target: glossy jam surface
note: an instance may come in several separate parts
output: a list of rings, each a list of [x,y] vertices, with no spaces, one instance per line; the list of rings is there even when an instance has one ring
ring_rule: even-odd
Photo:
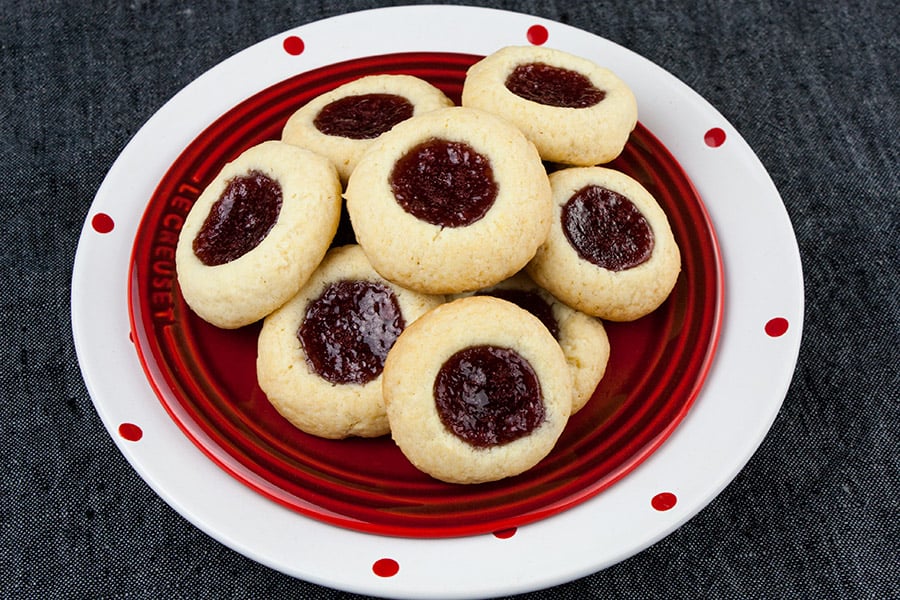
[[[505,444],[530,434],[543,422],[545,414],[540,383],[532,367],[521,355],[509,348],[484,345],[468,347],[455,353],[442,365],[434,381],[434,396],[438,413],[444,426],[459,438],[476,447],[487,447]]]
[[[343,280],[331,284],[319,297],[310,303],[297,334],[306,355],[307,362],[313,371],[328,381],[338,384],[364,384],[375,379],[381,374],[387,354],[406,325],[396,295],[388,286],[374,282],[355,280]]]
[[[644,216],[628,198],[616,192],[597,185],[589,185],[576,192],[562,208],[562,226],[564,234],[579,256],[597,266],[612,271],[622,271],[638,266],[650,258],[654,245],[654,236],[649,224]]]
[[[193,250],[198,259],[207,266],[222,265],[239,258],[260,244],[277,221],[282,205],[282,190],[279,182],[258,171],[251,171],[247,175],[231,179],[219,199],[213,204],[202,227],[193,241]]]
[[[487,295],[499,298],[513,303],[537,317],[555,338],[559,340],[559,325],[553,314],[552,307],[541,295],[534,291],[521,289],[507,288],[501,288],[480,292],[476,295]]]
[[[473,224],[485,216],[496,200],[498,188],[489,159],[476,151],[468,144],[433,138],[414,147],[398,160],[389,177],[390,186],[397,201],[404,210],[419,219],[434,225],[445,227],[461,227]]]
[[[553,107],[584,108],[596,105],[605,98],[605,91],[596,88],[587,77],[576,71],[536,62],[518,65],[507,77],[505,85],[511,92],[525,99]]]
[[[405,97],[393,94],[373,93],[343,97],[324,106],[313,121],[315,127],[324,134],[355,139],[372,139],[389,130],[396,124],[413,116],[414,107]]]

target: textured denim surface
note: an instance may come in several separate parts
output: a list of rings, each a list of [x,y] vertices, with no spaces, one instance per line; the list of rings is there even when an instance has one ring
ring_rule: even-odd
[[[548,17],[591,31],[628,47],[676,75],[717,107],[756,151],[778,187],[796,232],[804,267],[806,310],[804,339],[792,385],[768,437],[734,481],[695,518],[654,546],[604,571],[521,598],[900,598],[900,250],[900,126],[900,16],[894,2],[775,1],[729,2],[622,0],[569,2],[471,2]],[[358,0],[335,3],[148,1],[72,3],[16,0],[4,4],[0,25],[0,262],[2,277],[0,444],[0,598],[358,598],[284,576],[248,559],[206,536],[158,498],[118,452],[89,399],[75,357],[69,315],[70,276],[78,235],[100,181],[131,136],[175,92],[231,54],[296,25],[345,12],[389,4]]]

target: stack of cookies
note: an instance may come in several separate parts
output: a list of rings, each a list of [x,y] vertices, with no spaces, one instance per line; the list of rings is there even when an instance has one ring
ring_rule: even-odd
[[[449,483],[481,483],[520,474],[541,461],[554,447],[571,414],[586,406],[605,372],[610,346],[601,320],[629,321],[653,312],[669,295],[680,270],[680,255],[665,215],[649,192],[626,174],[601,166],[619,156],[638,120],[633,92],[615,74],[583,58],[541,47],[508,47],[489,56],[468,69],[460,107],[427,82],[405,75],[367,76],[339,87],[300,108],[286,123],[281,139],[253,147],[227,165],[198,199],[182,231],[177,252],[178,281],[186,302],[200,317],[222,328],[240,327],[264,319],[258,342],[257,373],[261,387],[277,411],[303,432],[327,438],[391,436],[405,456],[423,472]],[[357,244],[331,248],[341,211],[342,191]]]

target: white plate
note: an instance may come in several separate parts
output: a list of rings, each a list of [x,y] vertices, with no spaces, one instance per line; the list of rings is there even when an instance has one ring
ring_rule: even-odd
[[[95,197],[79,241],[72,281],[73,334],[84,378],[99,415],[125,457],[161,498],[202,530],[242,554],[289,575],[345,591],[402,598],[472,598],[525,592],[569,581],[615,564],[663,538],[703,508],[730,482],[760,444],[780,408],[792,376],[799,349],[803,316],[802,272],[795,238],[780,196],[759,160],[734,128],[702,98],[670,74],[636,54],[596,35],[538,17],[496,10],[453,6],[423,6],[380,9],[345,15],[301,26],[247,48],[204,74],[171,99],[139,131],[117,159]],[[182,150],[217,117],[251,95],[299,72],[354,58],[403,51],[490,53],[506,45],[526,45],[543,31],[548,35],[545,45],[587,57],[612,69],[632,87],[639,101],[640,119],[674,155],[695,184],[718,235],[725,275],[725,300],[722,330],[716,357],[699,398],[670,438],[636,470],[595,498],[555,516],[519,528],[509,537],[486,535],[447,539],[409,539],[368,534],[324,524],[266,499],[222,470],[187,438],[164,409],[147,380],[129,336],[128,290],[131,247],[147,202],[163,175]],[[723,144],[708,143],[712,129],[725,136]]]

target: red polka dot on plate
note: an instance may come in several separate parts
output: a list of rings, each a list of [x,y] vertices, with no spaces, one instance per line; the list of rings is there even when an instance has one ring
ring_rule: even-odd
[[[663,492],[655,495],[651,500],[651,506],[658,511],[665,511],[669,510],[675,506],[677,502],[677,497],[672,492]]]
[[[96,213],[91,220],[91,225],[94,230],[99,233],[104,234],[111,232],[114,228],[115,224],[112,218],[107,213]]]
[[[541,25],[532,25],[527,31],[526,37],[529,42],[534,45],[542,45],[548,40],[549,34],[547,29]]]
[[[726,141],[726,135],[723,129],[716,127],[708,130],[704,135],[704,140],[707,146],[714,148],[720,147]]]
[[[765,333],[771,337],[779,337],[785,334],[789,327],[789,323],[786,318],[777,317],[768,321],[765,326]]]
[[[121,423],[118,429],[118,432],[121,437],[132,442],[137,442],[142,438],[143,432],[140,427],[132,423]]]
[[[298,36],[287,36],[283,42],[283,49],[289,54],[295,56],[299,55],[305,50],[305,45],[302,39]]]
[[[514,536],[517,532],[517,527],[512,527],[510,528],[503,529],[496,531],[494,531],[493,534],[496,538],[501,539],[508,539]]]
[[[396,560],[388,558],[381,558],[373,564],[372,569],[375,574],[380,577],[391,577],[395,575],[399,572],[399,564]]]

